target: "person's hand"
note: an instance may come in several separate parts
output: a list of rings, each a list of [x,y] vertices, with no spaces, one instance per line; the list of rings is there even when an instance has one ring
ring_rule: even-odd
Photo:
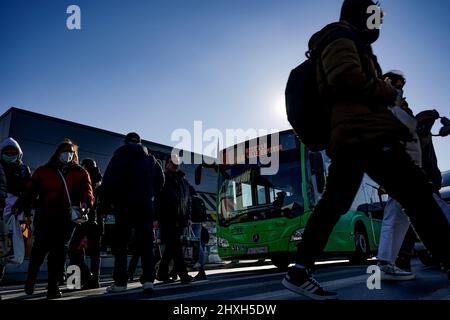
[[[83,214],[88,214],[89,210],[88,205],[86,203],[82,203],[80,207],[81,207],[81,210]]]

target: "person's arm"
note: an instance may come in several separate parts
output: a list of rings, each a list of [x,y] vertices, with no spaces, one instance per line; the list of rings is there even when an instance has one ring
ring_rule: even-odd
[[[353,40],[345,38],[341,38],[328,45],[323,51],[321,57],[323,69],[328,85],[341,96],[351,97],[355,95],[360,98],[371,102],[389,105],[393,104],[397,96],[397,92],[392,86],[381,79],[374,77],[368,77],[363,69],[360,56]]]
[[[155,194],[159,193],[162,189],[164,186],[165,182],[165,178],[163,170],[161,165],[160,162],[153,158],[154,162],[154,170],[155,174],[154,185]]]
[[[4,172],[3,168],[0,164],[0,209],[3,209],[5,206],[5,201],[7,197],[7,185],[6,176]]]
[[[90,177],[88,173],[85,169],[81,169],[81,184],[82,202],[86,208],[84,209],[91,208],[92,208],[94,203],[95,198],[94,197],[92,185]]]
[[[26,185],[23,193],[16,202],[13,207],[13,211],[20,212],[24,212],[26,216],[31,216],[31,208],[33,201],[37,198],[41,184],[41,181],[43,177],[42,170],[44,169],[38,168],[33,174],[29,180]]]
[[[121,184],[122,178],[122,161],[118,155],[114,155],[110,161],[105,171],[102,182],[102,186],[100,194],[101,200],[105,206],[109,206],[114,203],[115,197]]]

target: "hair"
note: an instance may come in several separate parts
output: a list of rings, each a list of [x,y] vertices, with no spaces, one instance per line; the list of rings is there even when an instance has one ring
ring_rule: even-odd
[[[47,164],[49,166],[58,166],[59,164],[59,158],[60,154],[64,148],[68,147],[68,146],[73,148],[74,154],[72,161],[72,164],[79,164],[78,150],[78,146],[71,141],[70,139],[66,138],[63,142],[59,144]]]
[[[403,72],[396,70],[391,70],[382,76],[383,79],[388,78],[392,80],[394,82],[401,80],[402,81],[406,81],[405,74],[404,76]]]

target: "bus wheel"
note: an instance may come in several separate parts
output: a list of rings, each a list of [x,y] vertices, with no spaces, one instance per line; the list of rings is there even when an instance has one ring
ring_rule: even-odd
[[[287,271],[288,268],[290,263],[290,259],[286,256],[272,256],[271,259],[272,263],[281,271]]]
[[[369,258],[370,254],[369,244],[366,231],[364,226],[358,225],[356,225],[354,234],[355,246],[355,251],[351,256],[349,261],[353,264],[359,264],[364,262]]]

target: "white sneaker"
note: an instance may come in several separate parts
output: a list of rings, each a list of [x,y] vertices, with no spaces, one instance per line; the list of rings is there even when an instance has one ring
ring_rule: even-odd
[[[118,286],[114,284],[106,288],[106,293],[116,293],[125,292],[127,290],[127,286]]]
[[[395,281],[410,280],[415,278],[415,275],[411,272],[405,271],[399,268],[393,264],[386,264],[384,265],[379,265],[381,272],[381,280],[393,280]]]
[[[144,293],[152,293],[154,288],[154,286],[153,282],[144,282],[142,286]]]

